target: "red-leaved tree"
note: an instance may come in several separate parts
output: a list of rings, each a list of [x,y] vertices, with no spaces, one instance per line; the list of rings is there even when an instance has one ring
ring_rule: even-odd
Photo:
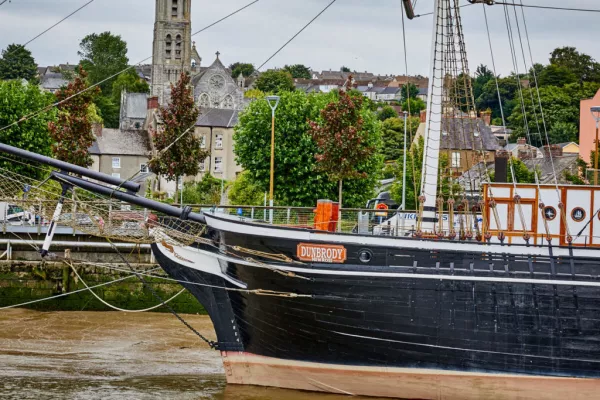
[[[201,149],[200,139],[194,135],[194,128],[199,114],[199,110],[194,103],[193,93],[190,84],[190,76],[186,73],[182,73],[180,78],[176,85],[171,85],[171,99],[168,106],[160,108],[159,113],[162,123],[158,131],[152,133],[155,146],[157,153],[149,163],[149,167],[155,174],[164,176],[170,182],[180,177],[188,175],[197,175],[199,171],[199,163],[211,153]]]
[[[364,121],[361,115],[361,111],[363,103],[363,97],[350,95],[344,91],[340,91],[338,101],[330,102],[321,112],[321,122],[309,121],[309,132],[317,144],[318,152],[315,156],[319,169],[327,173],[330,179],[339,183],[339,207],[342,208],[342,186],[345,179],[365,177],[365,173],[357,171],[357,166],[370,157],[376,150],[375,146],[369,145],[368,138],[369,132],[363,128]]]
[[[50,135],[53,141],[51,149],[55,157],[60,160],[84,167],[89,167],[92,163],[92,159],[88,152],[95,139],[92,129],[92,122],[89,110],[94,98],[98,95],[99,91],[97,87],[88,90],[87,74],[80,66],[77,77],[65,87],[60,89],[56,92],[56,97],[59,102],[67,100],[58,106],[58,117],[56,122],[49,122]]]

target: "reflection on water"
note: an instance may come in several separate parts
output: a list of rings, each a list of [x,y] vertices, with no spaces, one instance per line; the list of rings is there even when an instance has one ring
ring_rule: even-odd
[[[170,314],[147,313],[141,314],[130,314],[110,312],[52,312],[48,313],[26,310],[3,310],[0,314],[0,399],[134,399],[297,400],[348,400],[346,396],[330,395],[268,388],[226,385],[219,353],[210,349]],[[210,321],[206,316],[185,316],[186,320],[206,337],[216,339]]]

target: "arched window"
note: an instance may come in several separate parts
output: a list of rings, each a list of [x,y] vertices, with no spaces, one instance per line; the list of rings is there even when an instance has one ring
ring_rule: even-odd
[[[204,93],[200,96],[199,100],[199,104],[201,108],[209,108],[210,106],[210,100],[208,94]]]
[[[226,109],[233,109],[234,107],[233,97],[230,95],[228,95],[224,98],[223,103],[223,108]]]
[[[171,58],[172,48],[172,38],[170,34],[169,33],[166,37],[166,58]]]
[[[177,35],[176,37],[175,48],[175,58],[177,59],[181,59],[181,47],[182,39],[181,35]]]
[[[172,0],[172,16],[173,18],[177,18],[178,16],[178,0]]]

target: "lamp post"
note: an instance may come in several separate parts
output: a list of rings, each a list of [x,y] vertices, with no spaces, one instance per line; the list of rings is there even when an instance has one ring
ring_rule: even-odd
[[[591,112],[596,122],[595,148],[594,159],[595,157],[594,164],[594,185],[598,186],[598,164],[599,156],[598,152],[599,146],[598,139],[599,141],[599,136],[600,114],[600,106],[591,106]]]
[[[272,111],[272,118],[271,141],[271,148],[270,171],[270,183],[269,204],[270,208],[269,215],[269,222],[273,224],[273,209],[274,187],[274,163],[275,141],[275,112],[278,106],[280,100],[280,96],[267,96],[266,99]]]

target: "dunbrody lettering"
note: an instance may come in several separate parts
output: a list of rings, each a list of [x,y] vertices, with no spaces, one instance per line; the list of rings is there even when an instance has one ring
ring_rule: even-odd
[[[345,247],[338,245],[324,245],[300,243],[297,247],[297,256],[300,260],[305,261],[329,263],[342,263],[346,260],[347,256]]]

